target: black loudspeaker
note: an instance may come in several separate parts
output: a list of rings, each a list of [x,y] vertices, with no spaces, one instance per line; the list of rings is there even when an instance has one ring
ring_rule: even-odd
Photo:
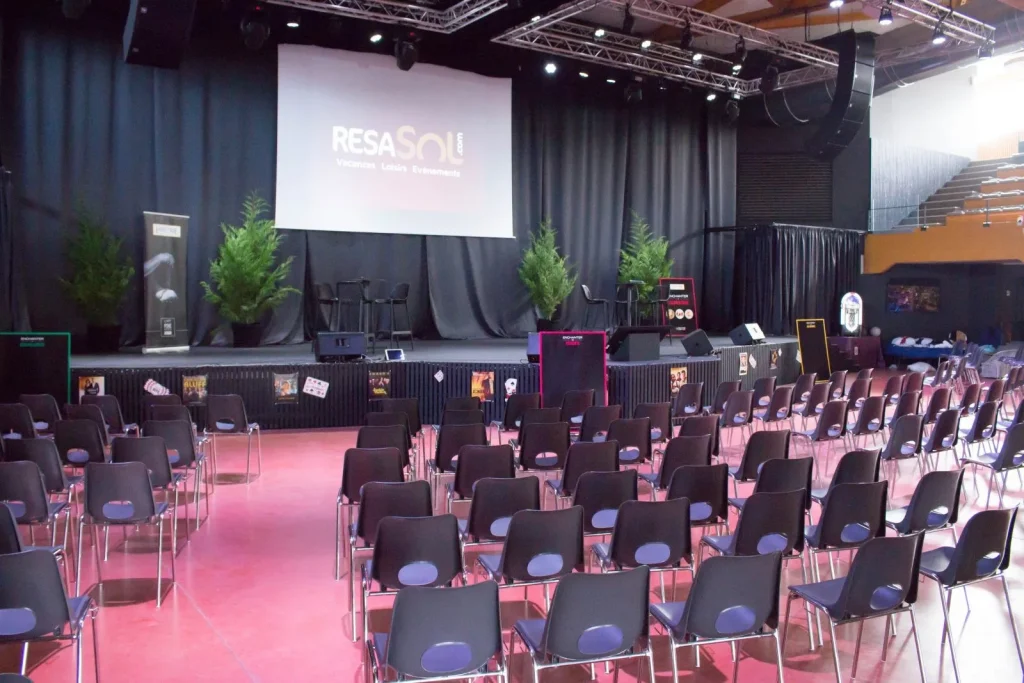
[[[173,69],[179,67],[188,41],[197,0],[132,0],[123,35],[124,62],[134,64]]]
[[[333,362],[359,360],[366,354],[366,334],[355,332],[318,332],[314,344],[314,352],[317,362]]]
[[[809,153],[823,160],[834,160],[853,139],[868,116],[873,95],[875,58],[875,35],[871,33],[856,33],[851,30],[838,34],[838,71],[836,79],[836,89],[830,110],[821,122],[818,130],[806,145]]]
[[[747,323],[738,326],[729,333],[729,337],[734,345],[743,346],[756,344],[764,342],[764,335],[757,323]]]
[[[607,345],[607,350],[612,360],[620,362],[651,361],[660,359],[660,341],[669,333],[669,326],[624,326],[616,329],[608,340]]]
[[[688,355],[695,357],[712,355],[714,348],[708,336],[701,328],[682,338],[681,342]]]

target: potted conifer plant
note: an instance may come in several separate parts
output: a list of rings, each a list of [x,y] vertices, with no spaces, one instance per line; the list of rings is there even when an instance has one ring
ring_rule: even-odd
[[[541,222],[538,230],[531,234],[529,247],[524,250],[519,269],[519,277],[528,290],[530,298],[537,310],[538,315],[537,326],[538,331],[554,329],[554,318],[557,309],[571,293],[578,276],[567,263],[567,258],[559,254],[556,244],[556,231],[548,218]]]
[[[122,329],[117,316],[135,272],[129,257],[122,255],[123,240],[114,236],[101,218],[80,207],[76,213],[76,229],[66,236],[65,251],[69,274],[60,280],[65,292],[75,304],[87,324],[87,346],[91,352],[110,352],[119,349]]]
[[[623,249],[619,267],[618,280],[621,285],[635,280],[641,282],[637,287],[637,298],[640,303],[650,303],[657,300],[659,283],[659,279],[670,276],[674,260],[668,257],[669,243],[665,237],[655,237],[652,232],[648,223],[635,211],[631,211],[632,215],[629,240]]]
[[[262,217],[269,209],[269,205],[255,190],[244,200],[242,214],[243,220],[240,226],[223,224],[224,241],[219,248],[217,259],[211,260],[210,275],[212,283],[201,282],[207,300],[215,305],[223,318],[231,324],[234,346],[239,347],[254,347],[260,344],[265,315],[281,304],[289,294],[299,293],[297,289],[281,285],[290,272],[292,256],[277,264],[277,252],[282,238],[272,219]]]

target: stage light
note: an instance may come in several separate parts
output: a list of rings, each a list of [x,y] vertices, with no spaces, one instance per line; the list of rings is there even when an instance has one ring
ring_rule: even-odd
[[[382,34],[378,33],[374,33],[369,37],[369,41],[374,44],[380,43],[383,38]]]
[[[606,81],[609,84],[614,84],[616,83],[616,79],[612,78],[607,78]]]
[[[735,100],[740,100],[741,96],[739,92],[734,91],[732,94],[732,99]]]
[[[839,9],[845,4],[845,0],[830,0],[829,7],[833,9]]]
[[[603,38],[606,33],[605,29],[601,28],[599,28],[594,31],[594,36],[597,38]]]
[[[894,19],[891,8],[887,5],[881,9],[879,17],[879,24],[883,26],[888,26],[892,24]]]
[[[994,48],[991,43],[987,43],[978,48],[978,59],[985,60],[992,59],[994,55]]]
[[[63,16],[68,19],[79,19],[84,13],[91,3],[91,0],[62,0],[61,4]]]
[[[534,23],[540,20],[541,18],[541,16],[539,15],[535,15],[535,16],[531,18],[531,22]]]
[[[262,5],[254,4],[243,14],[240,25],[240,29],[245,47],[254,51],[260,50],[269,38],[271,30],[266,13]]]
[[[624,91],[625,100],[627,104],[631,104],[642,101],[643,92],[640,83],[636,81],[628,83]]]
[[[734,74],[738,73],[742,70],[743,66],[741,63],[734,63],[731,68],[731,69]]]
[[[419,37],[415,32],[409,32],[406,37],[396,40],[395,45],[395,55],[398,68],[403,71],[409,71],[414,65],[418,61],[419,55],[418,49]]]
[[[300,28],[301,22],[300,16],[298,12],[292,12],[288,17],[286,24],[287,28],[296,29]]]
[[[702,53],[698,52],[694,52],[691,57],[692,62],[696,63],[701,61],[702,60],[704,56]]]
[[[680,49],[685,50],[689,49],[693,41],[693,31],[688,21],[682,29],[680,34],[679,45]]]
[[[942,45],[946,42],[947,38],[945,34],[942,29],[941,21],[935,28],[931,41],[932,44],[937,46]]]
[[[779,72],[777,67],[773,65],[768,65],[762,74],[759,85],[759,90],[764,94],[769,94],[777,87],[779,75]]]
[[[724,115],[723,117],[727,123],[733,124],[738,120],[740,113],[740,109],[738,104],[735,100],[731,100],[724,106]]]
[[[641,48],[643,49],[647,49],[652,45],[652,41],[648,39],[646,39],[641,42]]]
[[[589,76],[589,74],[588,73],[584,71],[580,71],[578,75],[582,78],[588,78]]]
[[[739,73],[742,69],[743,64],[747,56],[747,49],[743,38],[739,37],[736,43],[735,51],[733,55],[733,62],[732,69],[733,73]]]
[[[624,8],[622,27],[623,32],[631,35],[635,24],[635,19],[633,16],[629,5],[627,4]]]
[[[716,100],[717,96],[718,95],[714,92],[708,92],[706,96],[706,101],[708,102],[712,102]]]
[[[544,65],[544,70],[547,74],[552,75],[556,73],[557,69],[557,65],[553,62],[549,62]]]

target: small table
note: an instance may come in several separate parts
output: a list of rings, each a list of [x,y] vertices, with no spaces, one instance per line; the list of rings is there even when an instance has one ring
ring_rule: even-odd
[[[828,341],[858,361],[862,367],[869,368],[884,367],[884,360],[879,337],[869,336],[846,337],[840,336],[838,337],[829,337]]]

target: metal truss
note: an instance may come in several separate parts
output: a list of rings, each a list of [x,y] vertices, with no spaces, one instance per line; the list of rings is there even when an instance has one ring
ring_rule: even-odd
[[[931,0],[900,0],[892,3],[887,0],[864,0],[864,4],[879,9],[887,6],[895,16],[903,18],[933,30],[941,23],[943,29],[953,40],[972,44],[987,43],[995,43],[996,28],[955,11]]]
[[[507,0],[463,0],[445,10],[393,0],[267,0],[272,4],[391,24],[395,24],[445,34],[450,34],[505,7]]]

